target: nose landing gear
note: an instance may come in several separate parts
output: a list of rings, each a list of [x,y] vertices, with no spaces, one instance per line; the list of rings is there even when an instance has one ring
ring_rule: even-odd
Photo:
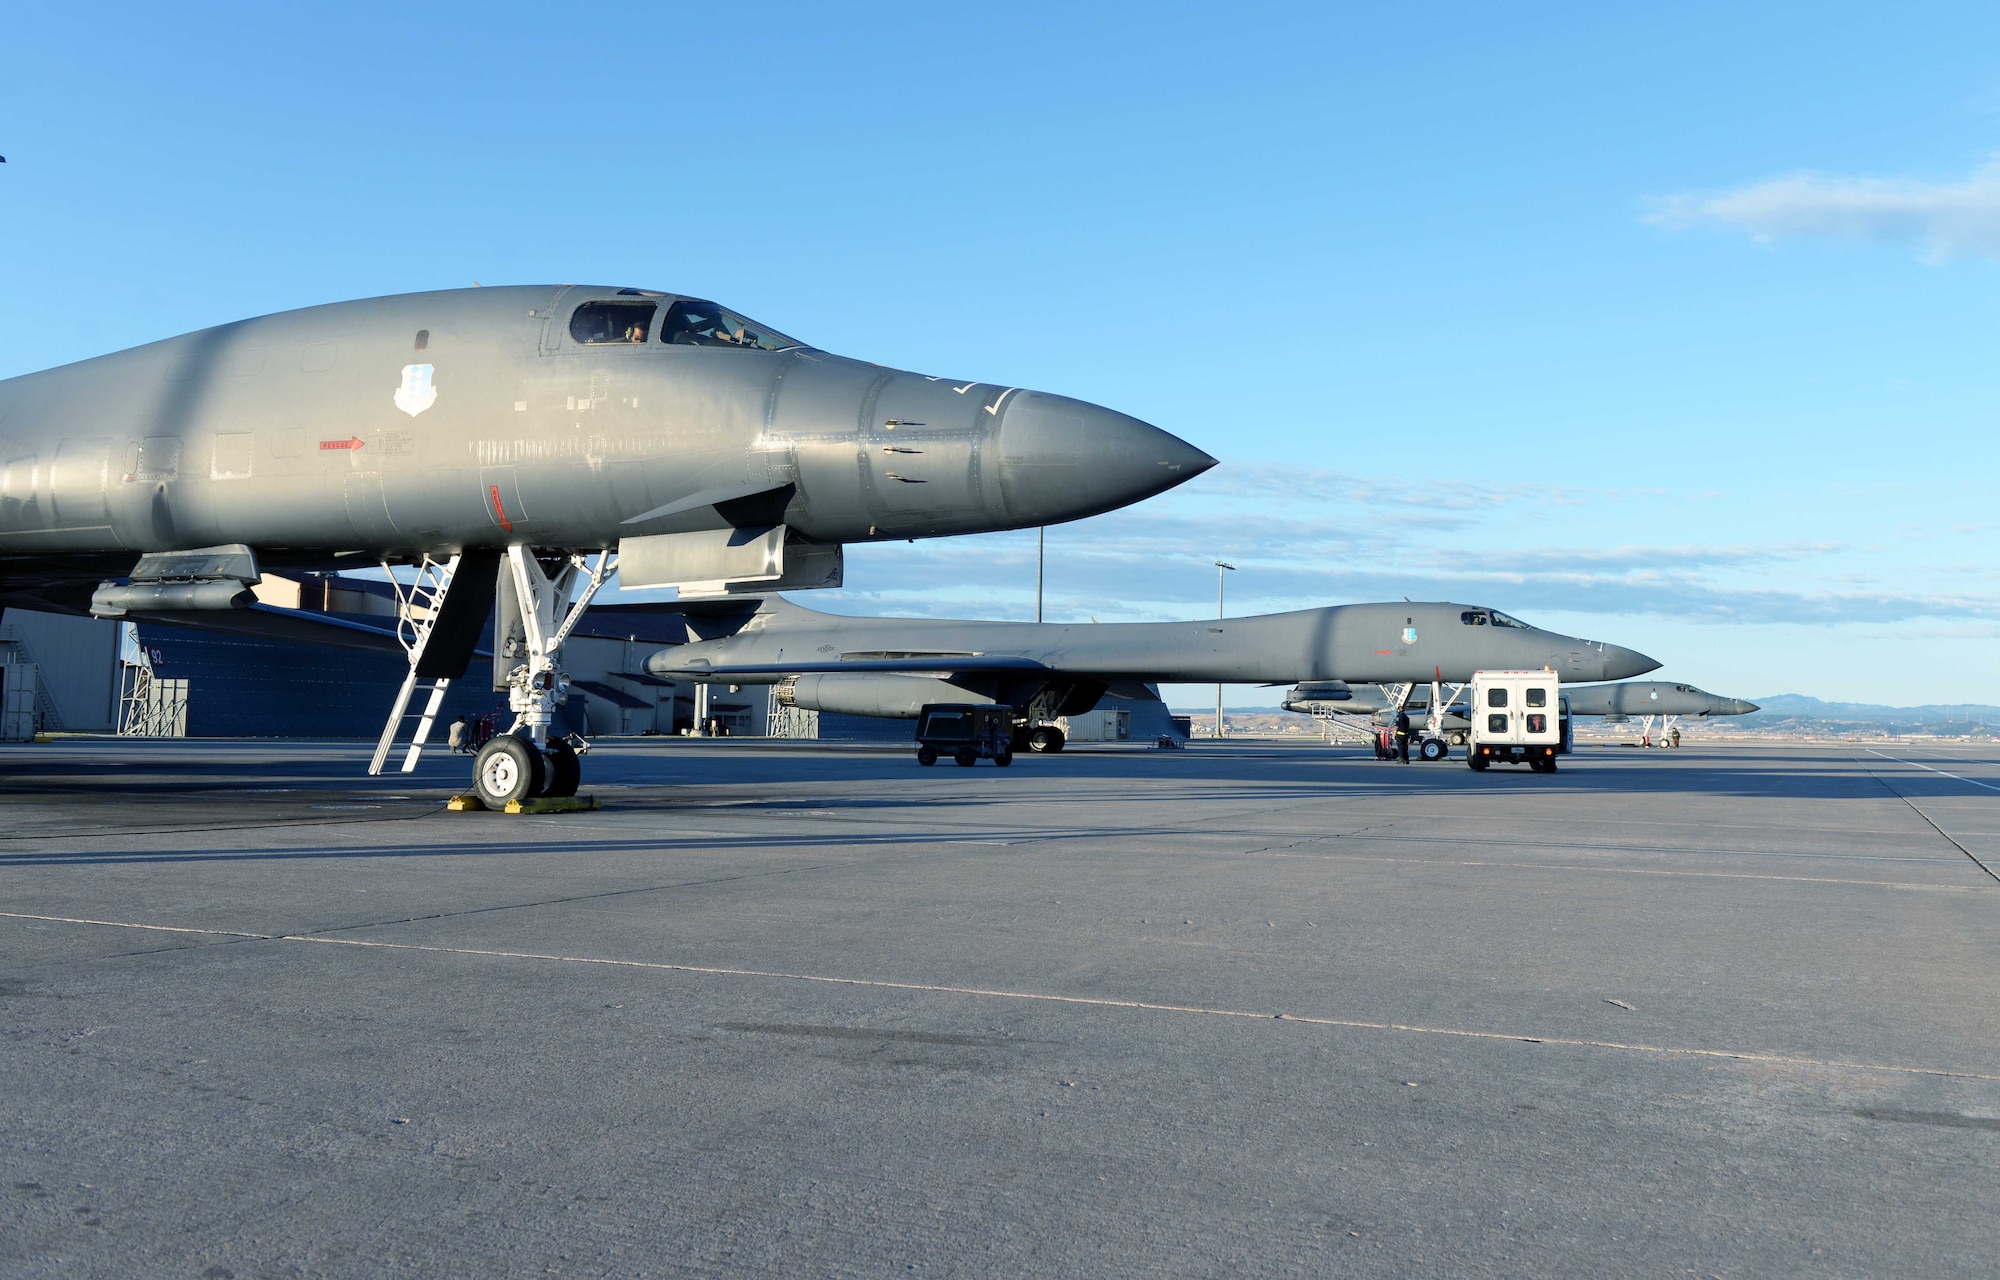
[[[503,556],[493,551],[469,551],[441,564],[426,556],[408,589],[391,573],[397,592],[399,632],[411,666],[370,765],[370,774],[382,772],[407,720],[418,722],[401,770],[413,771],[453,679],[463,675],[482,621],[494,599],[485,592],[497,561],[501,622],[494,640],[504,659],[520,659],[506,675],[509,705],[515,716],[512,726],[480,749],[473,767],[474,793],[490,809],[533,799],[574,797],[580,784],[579,747],[551,732],[558,706],[567,701],[569,682],[559,663],[563,644],[618,561],[609,549],[591,558],[568,552],[550,562],[556,569],[553,579],[525,544],[512,544]],[[429,682],[423,711],[405,714],[413,697],[425,681]],[[429,656],[434,630],[447,634],[445,657]]]
[[[562,645],[616,564],[616,555],[602,551],[592,564],[581,554],[572,554],[552,579],[524,544],[512,544],[503,563],[502,618],[518,618],[518,634],[495,635],[504,655],[526,658],[507,674],[509,704],[516,716],[513,728],[483,749],[475,765],[475,790],[489,807],[503,807],[511,801],[574,796],[580,784],[580,763],[570,743],[550,733],[557,707],[568,700],[568,679],[560,667]]]

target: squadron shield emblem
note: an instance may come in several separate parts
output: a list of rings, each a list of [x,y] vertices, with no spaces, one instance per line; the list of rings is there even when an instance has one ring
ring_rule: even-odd
[[[401,383],[394,395],[394,403],[400,410],[413,417],[430,408],[437,400],[437,392],[432,383],[434,368],[429,364],[415,364],[403,366]]]
[[[1413,626],[1406,626],[1402,633],[1402,637],[1404,644],[1409,645],[1416,643],[1418,637],[1416,628]]]

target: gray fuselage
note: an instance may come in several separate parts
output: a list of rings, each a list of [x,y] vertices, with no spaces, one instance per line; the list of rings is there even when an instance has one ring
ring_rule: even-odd
[[[1138,420],[1078,401],[990,384],[929,378],[827,354],[678,296],[604,287],[528,286],[411,294],[320,306],[229,324],[0,382],[0,577],[18,580],[51,570],[55,558],[246,543],[268,560],[313,560],[342,553],[397,557],[515,544],[592,550],[637,535],[784,524],[809,542],[845,542],[1026,527],[1089,516],[1161,491],[1214,464],[1206,454]],[[667,319],[683,303],[722,315],[700,334]]]
[[[1473,625],[1464,619],[1490,611],[1452,603],[1375,603],[1342,605],[1269,615],[1170,623],[1057,624],[842,617],[773,600],[730,635],[662,650],[648,661],[655,675],[749,683],[778,681],[788,673],[831,673],[851,680],[908,679],[880,669],[885,662],[900,662],[904,671],[948,674],[954,683],[976,688],[980,660],[1029,659],[1040,669],[1070,678],[1103,681],[1282,683],[1300,680],[1390,681],[1424,679],[1466,680],[1479,669],[1554,669],[1564,681],[1604,680],[1642,674],[1659,664],[1629,649],[1519,625]],[[871,667],[847,676],[842,667],[863,661]]]

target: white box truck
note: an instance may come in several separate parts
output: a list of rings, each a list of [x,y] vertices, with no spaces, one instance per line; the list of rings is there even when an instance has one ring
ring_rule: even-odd
[[[1557,767],[1557,756],[1567,750],[1567,717],[1562,713],[1560,683],[1555,671],[1482,671],[1474,673],[1469,699],[1470,731],[1467,759],[1472,770],[1483,770],[1493,763],[1526,763],[1536,771],[1553,772]]]

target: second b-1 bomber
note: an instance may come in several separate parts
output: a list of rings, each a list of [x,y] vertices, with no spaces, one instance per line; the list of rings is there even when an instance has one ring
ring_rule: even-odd
[[[688,616],[691,642],[661,650],[647,661],[651,675],[678,680],[775,685],[778,700],[807,710],[914,719],[926,703],[991,703],[1014,708],[1017,740],[1036,751],[1060,750],[1063,740],[1057,718],[1088,711],[1112,684],[1125,682],[1234,683],[1465,681],[1484,669],[1550,669],[1566,682],[1621,680],[1657,669],[1658,662],[1629,648],[1548,632],[1486,607],[1440,602],[1356,603],[1266,615],[1183,622],[1074,624],[849,617],[814,611],[775,596],[704,607]]]
[[[1759,710],[1757,703],[1716,695],[1688,684],[1664,681],[1629,681],[1621,683],[1565,688],[1563,694],[1570,716],[1602,717],[1615,723],[1637,716],[1660,715],[1701,719],[1751,714]],[[1395,709],[1394,692],[1377,684],[1354,687],[1342,682],[1310,682],[1292,687],[1281,702],[1285,710],[1308,715],[1329,714],[1368,716]],[[1443,714],[1453,715],[1459,708],[1447,708]]]

